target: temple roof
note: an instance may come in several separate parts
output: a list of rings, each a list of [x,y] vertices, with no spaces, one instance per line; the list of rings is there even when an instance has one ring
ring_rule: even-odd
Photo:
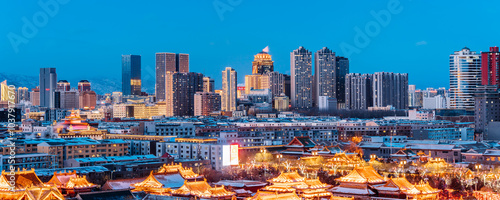
[[[304,184],[302,184],[294,186],[292,187],[299,189],[317,189],[324,188],[326,189],[331,187],[332,186],[324,183],[323,183],[318,179],[306,179],[304,182]]]
[[[54,172],[54,176],[53,174],[52,178],[45,184],[55,186],[59,188],[71,189],[78,188],[94,188],[98,186],[94,184],[89,182],[88,182],[85,176],[77,176],[76,171],[70,172],[62,172],[60,173]]]
[[[41,187],[31,187],[26,189],[19,199],[26,200],[62,200],[66,199],[64,197],[59,191],[56,187],[52,186],[53,187],[47,186],[43,186]]]
[[[156,174],[171,174],[178,173],[185,179],[192,179],[203,178],[203,176],[193,172],[192,169],[193,168],[188,168],[182,167],[182,164],[163,164],[165,165],[161,166]]]
[[[138,187],[155,188],[162,188],[163,186],[163,184],[158,181],[154,176],[152,170],[150,174],[144,181],[140,182],[130,185],[137,188]]]
[[[306,179],[305,178],[301,176],[296,172],[283,172],[277,177],[269,180],[269,182],[276,183],[289,183],[298,182],[302,182]]]
[[[418,189],[422,194],[426,194],[439,193],[440,191],[439,189],[433,188],[430,186],[428,182],[425,182],[421,180],[422,181],[418,182],[420,183],[415,185],[416,189]]]
[[[299,198],[295,192],[287,193],[282,193],[263,191],[259,191],[252,197],[246,199],[249,200],[273,200],[277,199],[296,200],[301,200],[301,198]]]
[[[348,182],[363,183],[374,184],[381,183],[385,183],[385,181],[382,176],[377,173],[375,169],[371,166],[358,166],[353,169],[350,174],[344,176],[337,179],[336,180],[340,182]]]
[[[192,182],[185,181],[184,185],[180,188],[171,192],[173,195],[190,196],[196,196],[202,198],[223,197],[236,195],[234,194],[236,193],[225,190],[224,186],[216,187],[211,187],[205,180],[201,181],[190,181]]]
[[[298,137],[294,137],[294,139],[287,145],[290,146],[298,146],[312,148],[316,146],[316,144],[312,141],[310,137],[306,136],[302,136]]]
[[[14,177],[15,175],[15,190],[18,191],[23,191],[29,187],[34,186],[44,186],[43,182],[39,179],[37,175],[35,174],[34,169],[28,170],[23,169],[23,171],[16,171]],[[10,178],[9,172],[2,171],[2,175],[0,178],[0,190],[9,190],[10,186],[9,182]]]
[[[403,177],[399,177],[401,178],[391,178],[383,185],[375,187],[377,190],[394,191],[399,191],[406,194],[411,194],[411,195],[415,194],[419,194],[420,192],[414,185],[407,181],[407,179]]]

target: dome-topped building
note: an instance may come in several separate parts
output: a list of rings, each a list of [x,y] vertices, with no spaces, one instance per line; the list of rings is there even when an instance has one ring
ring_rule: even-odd
[[[268,52],[269,52],[269,48],[267,47],[266,47],[259,53],[254,56],[254,60],[252,63],[252,74],[264,74],[268,72],[273,72],[274,70],[274,65],[271,56]]]

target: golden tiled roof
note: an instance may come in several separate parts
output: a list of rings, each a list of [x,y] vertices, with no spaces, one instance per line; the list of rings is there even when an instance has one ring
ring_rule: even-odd
[[[29,170],[23,169],[22,171],[18,169],[18,171],[14,172],[15,187],[15,191],[23,191],[27,188],[33,186],[41,186],[45,185],[43,183],[34,172],[34,169]],[[0,191],[10,191],[10,185],[8,181],[11,177],[10,172],[8,172],[2,171],[2,175],[0,178]]]
[[[45,186],[37,187],[33,187],[27,188],[24,192],[19,198],[19,200],[63,200],[65,199],[63,195],[61,194],[57,188],[58,187],[50,186]]]
[[[130,185],[137,188],[139,187],[152,188],[162,188],[163,186],[163,184],[158,181],[154,176],[152,170],[150,174],[144,181]]]
[[[407,179],[403,177],[399,177],[401,178],[390,178],[387,183],[380,187],[395,187],[399,188],[400,191],[406,194],[420,194],[420,192],[414,185],[407,181]]]
[[[192,170],[192,168],[188,168],[182,167],[182,164],[165,164],[161,167],[160,167],[157,173],[158,174],[169,174],[178,173],[185,179],[201,178],[204,176],[194,173]]]
[[[224,186],[216,187],[212,188],[205,180],[201,181],[185,181],[184,185],[179,188],[179,189],[172,191],[172,195],[191,196],[195,196],[201,198],[209,198],[226,197],[236,195],[234,194],[236,193],[225,190]]]
[[[301,176],[296,172],[283,172],[277,177],[269,180],[269,182],[276,183],[286,183],[301,182],[305,181],[305,178]]]
[[[380,183],[384,183],[385,181],[381,175],[377,173],[373,167],[371,166],[358,166],[353,169],[350,174],[344,176],[337,179],[336,180],[340,182],[346,182],[365,183],[373,184]]]
[[[295,200],[301,200],[301,198],[299,198],[295,192],[287,193],[282,193],[263,191],[259,191],[252,197],[247,198],[247,200],[274,200],[278,199]]]
[[[71,177],[68,182],[64,185],[64,188],[69,189],[73,189],[90,188],[94,188],[98,186],[94,184],[87,181],[86,176],[77,176],[75,177]]]
[[[429,182],[425,182],[421,180],[422,181],[418,182],[420,183],[415,185],[416,189],[417,189],[423,194],[429,194],[438,193],[441,191],[438,189],[433,188],[427,183]]]

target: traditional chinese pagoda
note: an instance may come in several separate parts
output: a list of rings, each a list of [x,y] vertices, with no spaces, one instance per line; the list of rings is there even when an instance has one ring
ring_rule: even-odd
[[[247,198],[247,200],[274,200],[278,199],[295,200],[302,200],[302,198],[298,197],[296,193],[295,192],[289,193],[280,193],[268,191],[259,191],[252,197]]]
[[[58,137],[63,138],[87,137],[93,139],[99,140],[103,138],[105,131],[98,130],[97,128],[91,127],[89,123],[85,122],[83,118],[73,110],[72,110],[70,115],[65,118],[59,123],[55,127],[55,131],[60,136]]]
[[[48,185],[57,187],[62,194],[65,194],[71,197],[73,197],[82,192],[90,192],[94,190],[98,187],[97,185],[89,182],[88,181],[85,176],[77,176],[76,171],[70,172],[61,172],[60,173],[54,172],[54,174],[50,180],[46,183]]]
[[[180,164],[165,164],[161,167],[159,169],[157,173],[154,174],[174,174],[179,173],[182,177],[183,178],[187,180],[192,180],[199,179],[203,178],[203,176],[193,172],[192,168],[190,168],[182,167],[182,164],[178,163]]]
[[[152,170],[150,174],[144,181],[133,184],[131,185],[135,188],[131,191],[134,192],[138,192],[143,191],[150,194],[163,195],[169,195],[172,190],[170,189],[172,188],[165,188],[163,184],[158,181],[154,176]]]
[[[315,199],[330,198],[333,194],[325,190],[331,188],[331,185],[325,184],[317,179],[307,179],[301,176],[296,172],[284,172],[277,177],[267,181],[273,184],[262,188],[261,191],[266,191],[278,193],[292,193],[297,195],[305,199]]]
[[[371,196],[375,196],[378,192],[373,187],[380,185],[387,183],[386,182],[383,177],[378,174],[372,166],[358,166],[353,169],[350,174],[336,179],[341,184],[330,190],[334,195],[345,197],[353,197],[356,199],[370,199]]]

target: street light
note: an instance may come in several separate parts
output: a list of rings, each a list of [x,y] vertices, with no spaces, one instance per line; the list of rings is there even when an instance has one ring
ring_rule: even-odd
[[[405,173],[404,168],[407,163],[407,161],[406,160],[402,160],[401,162],[400,160],[400,164],[402,167],[403,174],[405,175]]]

